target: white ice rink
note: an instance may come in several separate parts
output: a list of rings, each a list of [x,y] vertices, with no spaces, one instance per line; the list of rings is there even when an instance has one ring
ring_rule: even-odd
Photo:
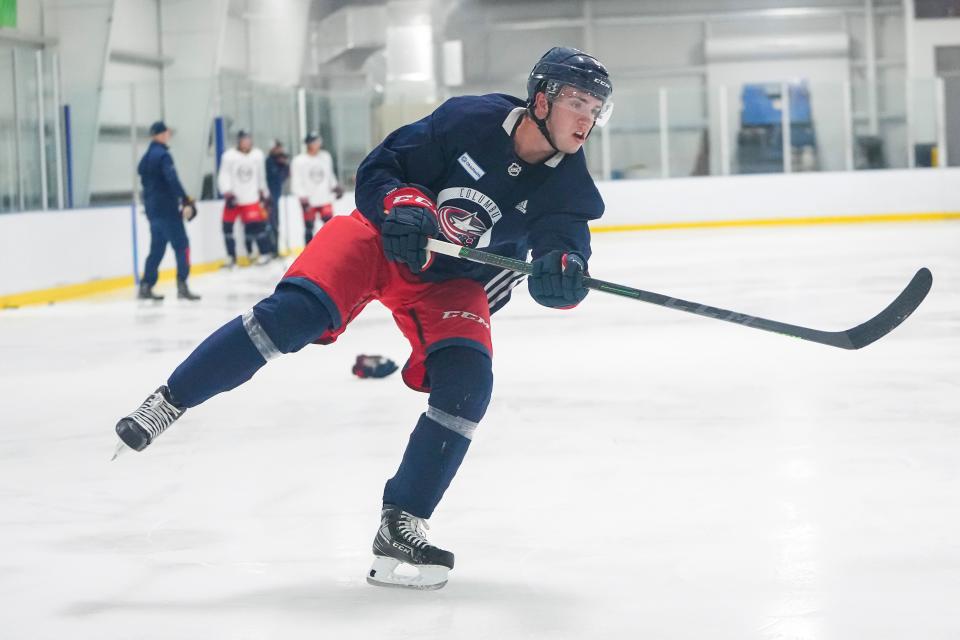
[[[535,306],[523,290],[494,320],[495,396],[457,478],[431,521],[430,539],[457,554],[449,586],[435,593],[380,589],[365,584],[383,483],[394,471],[426,396],[405,389],[398,375],[381,381],[357,380],[349,372],[357,353],[383,353],[402,363],[408,348],[383,307],[371,307],[334,347],[312,347],[272,362],[243,387],[192,410],[149,450],[110,462],[117,419],[136,407],[207,334],[266,295],[283,270],[280,264],[194,278],[202,303],[137,304],[131,291],[98,300],[0,312],[0,639],[187,639],[412,638],[425,639],[575,638],[853,640],[960,638],[960,224],[908,224],[712,230],[595,235],[591,272],[601,278],[792,323],[834,330],[852,327],[885,307],[922,265],[934,271],[933,291],[914,316],[887,337],[859,352],[846,352],[594,292],[575,312],[558,312]]]

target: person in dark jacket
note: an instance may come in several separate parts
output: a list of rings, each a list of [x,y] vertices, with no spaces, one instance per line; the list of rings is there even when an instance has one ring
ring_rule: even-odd
[[[265,162],[267,183],[270,194],[269,201],[269,220],[270,226],[269,233],[271,238],[274,257],[279,257],[279,205],[282,194],[283,184],[288,178],[290,173],[289,156],[280,140],[275,140],[274,145],[270,150]]]
[[[177,294],[180,299],[199,300],[200,296],[193,294],[186,285],[190,269],[189,254],[189,242],[184,225],[184,218],[191,219],[197,214],[194,200],[187,195],[178,178],[168,146],[172,133],[161,120],[152,124],[149,130],[152,140],[137,168],[141,179],[145,209],[151,232],[151,244],[138,294],[139,299],[162,300],[163,296],[157,295],[152,290],[158,280],[158,269],[168,243],[174,248],[177,264]]]

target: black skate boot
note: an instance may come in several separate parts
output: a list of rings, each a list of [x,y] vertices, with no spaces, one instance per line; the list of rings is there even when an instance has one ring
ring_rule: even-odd
[[[201,296],[195,294],[190,291],[187,285],[186,281],[177,280],[177,295],[178,299],[183,299],[193,301],[201,300]]]
[[[454,554],[429,544],[421,526],[429,528],[425,520],[412,515],[392,505],[384,505],[381,514],[381,525],[373,543],[375,559],[366,581],[372,585],[434,590],[442,588],[447,582],[448,573],[454,566]],[[394,572],[402,563],[405,568],[415,570],[417,574]]]
[[[164,385],[159,388],[145,400],[137,410],[120,420],[116,426],[116,431],[122,442],[136,451],[141,451],[177,420],[187,410],[174,405],[168,388]]]
[[[138,299],[142,300],[163,301],[164,296],[155,294],[153,291],[153,286],[141,281],[137,296]]]

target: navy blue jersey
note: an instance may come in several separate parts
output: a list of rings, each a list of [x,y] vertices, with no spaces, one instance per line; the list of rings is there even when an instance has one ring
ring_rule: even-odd
[[[436,197],[439,225],[446,241],[524,260],[530,250],[534,259],[554,249],[576,252],[589,259],[591,251],[587,221],[601,217],[605,205],[587,169],[583,149],[572,155],[558,153],[539,165],[526,163],[515,154],[513,134],[524,112],[523,100],[503,94],[451,98],[429,115],[390,134],[362,163],[357,172],[356,203],[361,213],[379,227],[384,218],[383,201],[389,191],[408,184],[424,187]],[[440,255],[419,278],[432,282],[466,277],[484,283],[490,293],[503,292],[499,299],[491,295],[491,308],[496,309],[504,304],[517,277],[498,268]]]
[[[138,166],[138,172],[140,176],[143,189],[143,199],[147,217],[180,217],[179,205],[180,200],[187,196],[177,176],[172,157],[167,146],[152,140]]]

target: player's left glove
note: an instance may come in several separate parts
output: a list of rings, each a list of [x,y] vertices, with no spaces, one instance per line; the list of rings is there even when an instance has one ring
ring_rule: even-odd
[[[182,200],[181,205],[181,214],[184,220],[188,222],[193,220],[197,215],[198,212],[195,200],[189,196],[185,196]]]
[[[361,355],[357,356],[355,363],[352,369],[352,373],[360,378],[383,378],[395,372],[398,368],[395,362],[390,359],[377,355]]]
[[[336,185],[333,189],[333,193],[334,193],[336,199],[341,199],[344,193],[343,189],[340,185]]]
[[[426,249],[427,239],[440,237],[439,225],[433,200],[419,189],[413,186],[405,186],[389,193],[384,200],[385,217],[381,227],[381,234],[384,252],[389,260],[406,264],[412,272],[419,273],[427,269],[432,261],[432,254]]]
[[[538,304],[554,308],[568,309],[574,307],[586,297],[588,290],[584,285],[583,280],[587,270],[586,260],[577,253],[568,253],[558,250],[554,250],[534,260],[532,264],[533,272],[528,278],[528,287],[531,295]]]

